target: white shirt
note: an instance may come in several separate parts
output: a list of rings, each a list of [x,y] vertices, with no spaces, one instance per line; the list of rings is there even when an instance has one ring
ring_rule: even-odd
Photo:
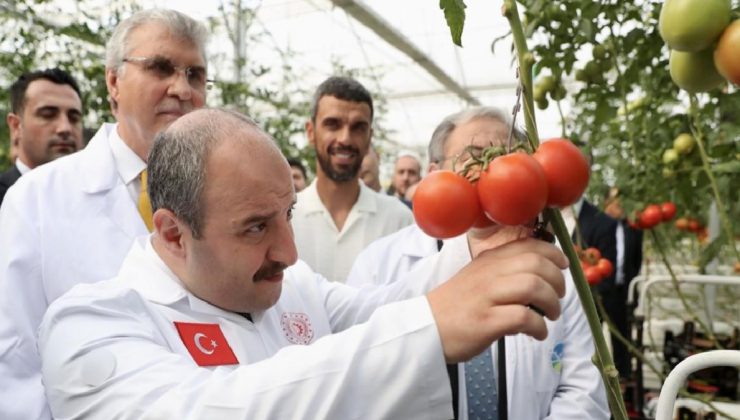
[[[341,230],[338,230],[329,212],[320,200],[315,181],[297,195],[297,201],[292,220],[298,254],[313,270],[323,275],[331,281],[344,282],[357,255],[366,245],[378,238],[394,232],[405,226],[413,223],[413,216],[410,210],[396,198],[375,192],[359,181],[360,191],[357,201],[352,208]]]
[[[546,320],[549,335],[545,341],[539,341],[523,334],[506,337],[506,350],[508,411],[510,419],[609,419],[609,413],[605,389],[600,374],[591,361],[594,350],[593,340],[570,274],[566,270],[566,295],[560,300],[562,312],[561,317],[555,321]],[[471,259],[465,235],[446,240],[441,251],[437,253],[437,241],[423,232],[417,225],[412,225],[372,243],[358,255],[347,282],[351,285],[364,287],[368,284],[390,284],[400,281],[414,281],[419,277],[409,274],[418,270],[420,264],[427,264],[430,257],[423,259],[424,255],[445,255],[445,261],[456,262],[460,268]],[[467,405],[464,372],[464,364],[459,364],[459,420],[467,420]],[[497,366],[497,348],[494,344],[492,353],[493,365]],[[450,263],[446,270],[452,269],[455,263]]]
[[[439,335],[426,297],[418,297],[377,308],[381,303],[423,293],[419,287],[385,287],[363,292],[341,284],[328,282],[300,261],[285,272],[281,297],[271,309],[252,315],[253,321],[210,305],[189,293],[153,250],[146,237],[135,242],[116,279],[92,285],[79,285],[51,305],[40,328],[39,344],[43,360],[43,373],[53,414],[58,418],[108,419],[112,418],[205,419],[451,419],[451,398]],[[217,324],[240,364],[198,367],[184,343],[198,338],[179,334],[173,322],[208,323]],[[299,320],[302,328],[294,329],[285,320]]]
[[[16,166],[21,175],[24,175],[30,171],[31,171],[31,168],[23,162],[20,158],[16,158],[15,163]]]
[[[76,284],[97,282],[115,276],[135,237],[148,232],[133,200],[118,172],[119,163],[112,152],[111,136],[117,125],[104,124],[83,150],[55,160],[36,168],[20,178],[5,196],[0,213],[0,332],[0,420],[50,419],[41,379],[40,362],[36,342],[38,326],[49,304]]]
[[[138,200],[141,189],[140,174],[146,168],[146,164],[123,140],[118,133],[118,124],[116,124],[116,129],[109,134],[109,139],[111,151],[115,162],[115,168],[119,176],[126,186],[129,193],[134,203],[138,203]]]

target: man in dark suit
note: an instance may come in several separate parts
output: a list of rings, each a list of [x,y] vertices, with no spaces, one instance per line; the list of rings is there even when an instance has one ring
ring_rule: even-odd
[[[629,332],[627,320],[628,316],[627,299],[627,291],[630,283],[640,272],[642,260],[643,231],[630,227],[625,216],[619,200],[619,191],[615,188],[611,188],[606,198],[605,212],[617,221],[616,237],[617,253],[617,262],[615,266],[615,290],[614,315],[610,315],[619,329],[624,335]]]
[[[11,110],[6,119],[9,127],[11,144],[15,146],[18,156],[11,168],[0,175],[0,204],[7,190],[25,173],[36,167],[62,156],[75,152],[82,147],[82,107],[80,91],[74,78],[63,70],[56,68],[22,74],[10,87]]]
[[[608,259],[614,267],[618,267],[617,248],[617,234],[618,222],[586,200],[583,199],[574,206],[578,214],[578,227],[573,233],[573,241],[584,249],[591,247],[597,248],[600,252],[602,257]],[[627,321],[626,294],[626,284],[617,284],[617,269],[611,275],[602,279],[600,283],[594,287],[596,297],[600,298],[607,316],[624,337],[629,337]],[[613,337],[612,342],[613,357],[621,378],[628,378],[630,369],[628,348],[620,341]]]

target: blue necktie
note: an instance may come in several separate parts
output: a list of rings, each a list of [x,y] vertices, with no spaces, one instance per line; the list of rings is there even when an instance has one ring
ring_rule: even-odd
[[[494,374],[492,359],[491,347],[488,347],[484,352],[465,363],[465,375],[468,411],[468,420],[498,420],[497,405],[497,389]]]

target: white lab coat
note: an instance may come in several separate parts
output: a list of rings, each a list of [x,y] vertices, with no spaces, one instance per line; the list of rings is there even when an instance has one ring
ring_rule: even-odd
[[[377,308],[382,302],[417,296],[434,283],[427,274],[411,272],[417,279],[424,275],[426,280],[363,291],[326,280],[300,261],[285,272],[282,295],[276,305],[266,311],[252,314],[253,323],[240,315],[222,310],[190,295],[154,251],[150,243],[144,238],[135,242],[116,279],[92,285],[79,285],[50,306],[38,333],[49,402],[55,418],[120,419],[416,419],[451,418],[451,396],[439,335],[426,298],[421,296]],[[218,324],[241,364],[212,367],[197,367],[174,325],[174,321]],[[312,337],[308,345],[292,345],[281,321],[287,314],[301,314],[307,322],[303,337]],[[443,264],[434,267],[448,275]]]
[[[82,151],[46,164],[25,175],[8,191],[0,210],[0,393],[0,420],[48,419],[49,414],[41,381],[40,362],[36,345],[37,328],[48,305],[76,284],[94,282],[114,276],[136,236],[147,233],[146,228],[128,191],[117,173],[108,138],[115,125],[105,124]]]
[[[600,374],[591,361],[594,350],[592,337],[569,271],[566,278],[566,295],[561,301],[562,316],[556,321],[546,320],[549,335],[545,341],[538,341],[524,334],[506,337],[507,392],[509,419],[609,419],[605,389]],[[357,258],[347,281],[348,285],[359,286],[369,283],[390,284],[405,278],[410,279],[408,272],[417,266],[424,256],[437,254],[437,240],[428,236],[416,224],[373,242]],[[441,253],[446,253],[446,260],[461,267],[471,260],[466,238],[462,236],[445,241]],[[464,397],[459,400],[459,419],[466,420],[467,401]],[[465,396],[464,364],[459,367],[460,396]],[[493,345],[494,367],[497,356],[497,347]]]

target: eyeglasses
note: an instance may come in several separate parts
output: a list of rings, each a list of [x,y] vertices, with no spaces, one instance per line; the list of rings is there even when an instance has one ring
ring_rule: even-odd
[[[146,57],[137,57],[125,57],[122,61],[126,63],[140,64],[145,72],[149,73],[161,80],[167,79],[171,77],[176,73],[183,72],[189,84],[193,89],[198,90],[209,89],[215,81],[206,78],[206,69],[202,66],[177,66],[170,60],[162,56]]]

